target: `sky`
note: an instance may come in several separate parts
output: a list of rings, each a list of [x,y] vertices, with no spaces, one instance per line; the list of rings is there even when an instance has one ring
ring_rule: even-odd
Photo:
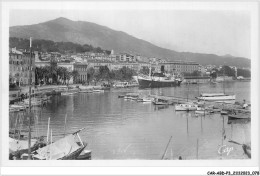
[[[10,26],[35,24],[51,20],[60,17],[64,17],[74,21],[86,21],[109,27],[110,28],[119,31],[123,31],[133,36],[147,41],[164,48],[182,52],[188,52],[207,53],[220,55],[224,55],[228,54],[239,57],[245,57],[250,59],[250,15],[247,11],[217,10],[157,10],[85,10],[64,10],[12,10],[10,13],[9,24]]]

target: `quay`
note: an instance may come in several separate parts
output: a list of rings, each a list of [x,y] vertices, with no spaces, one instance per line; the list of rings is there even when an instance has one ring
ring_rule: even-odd
[[[83,86],[80,84],[74,84],[70,85],[52,85],[36,86],[32,88],[32,92],[31,96],[33,97],[41,95],[51,96],[52,95],[61,95],[61,91],[62,92],[69,88],[80,89],[86,90],[89,89],[99,89],[102,87],[100,86]],[[9,91],[9,104],[13,104],[14,102],[21,101],[22,97],[27,98],[29,94],[29,87],[27,86],[25,87],[21,87],[18,89],[14,89]]]

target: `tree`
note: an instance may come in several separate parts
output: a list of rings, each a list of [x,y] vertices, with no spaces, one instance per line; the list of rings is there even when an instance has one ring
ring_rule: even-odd
[[[111,79],[115,79],[116,75],[116,72],[113,70],[112,69],[109,73],[109,78]]]
[[[69,84],[69,80],[70,80],[72,76],[72,72],[66,71],[65,74],[65,81],[64,82],[68,81],[67,82],[67,84]]]
[[[242,69],[238,68],[237,71],[237,76],[250,77],[251,77],[251,71],[250,70]]]
[[[119,70],[119,71],[122,76],[122,78],[120,79],[127,80],[128,81],[132,79],[132,77],[135,73],[134,70],[133,70],[129,68],[124,66],[124,67]]]
[[[52,83],[57,83],[57,68],[58,70],[57,66],[57,62],[53,59],[51,59],[50,64],[50,70],[49,70],[51,75],[52,81]]]
[[[148,75],[149,73],[149,67],[145,66],[143,68],[142,66],[142,70],[141,68],[139,72],[141,74]]]
[[[90,80],[91,82],[94,78],[95,69],[93,67],[89,67],[91,68],[88,68],[87,73],[87,79],[88,85]]]
[[[43,80],[45,76],[44,73],[45,75],[44,68],[45,67],[36,67],[35,70],[35,82],[36,84],[40,84],[41,80]]]
[[[57,74],[58,80],[61,80],[63,85],[64,83],[65,85],[66,77],[67,73],[68,75],[67,71],[68,73],[68,69],[64,67],[58,67],[57,70]]]
[[[93,78],[95,82],[95,86],[96,84],[100,79],[100,74],[99,70],[95,70],[94,75],[93,73]]]
[[[50,40],[36,39],[32,42],[34,43],[32,47],[33,50],[36,50],[40,52],[50,52],[69,53],[74,53],[93,52],[104,53],[110,54],[110,51],[104,50],[99,47],[96,48],[90,45],[86,44],[82,45],[70,42],[55,42]],[[17,48],[22,49],[26,49],[28,52],[29,50],[29,40],[27,39],[18,38],[14,37],[10,37],[9,40],[9,47],[12,48],[16,47]]]
[[[100,76],[99,74],[100,79],[109,81],[110,77],[110,71],[108,67],[106,66],[102,66],[100,67],[99,68],[99,72]]]
[[[214,71],[210,73],[210,77],[213,79],[216,79],[217,77],[217,73],[218,72]]]
[[[77,70],[73,70],[71,73],[71,74],[73,78],[73,82],[76,83],[77,78],[79,75],[78,71]]]
[[[221,74],[227,76],[235,76],[235,70],[234,70],[228,66],[224,65],[224,67],[223,65],[220,71]]]

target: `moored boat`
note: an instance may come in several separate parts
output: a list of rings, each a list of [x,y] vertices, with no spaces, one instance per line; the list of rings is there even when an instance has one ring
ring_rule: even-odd
[[[251,158],[251,145],[249,144],[243,144],[242,147],[245,154],[250,158]]]
[[[43,101],[38,99],[33,99],[35,100],[31,100],[31,106],[42,106],[43,105]],[[29,101],[30,100],[26,99],[24,100],[24,104],[29,105]]]
[[[21,159],[21,155],[28,152],[28,140],[26,139],[16,139],[9,137],[9,159],[13,160],[14,159]],[[31,151],[34,151],[41,147],[45,146],[45,143],[36,139],[31,139]]]
[[[82,89],[78,92],[81,93],[92,93],[93,91],[89,89]]]
[[[181,79],[170,76],[166,76],[162,73],[155,73],[151,76],[138,76],[138,81],[140,89],[141,88],[150,88],[167,87],[172,87],[179,86],[182,81],[181,80]]]
[[[154,98],[156,99],[153,100],[153,104],[156,105],[169,105],[169,102],[165,100],[161,99]]]
[[[16,109],[20,111],[22,111],[26,109],[26,107],[25,106],[13,104],[14,105],[10,105],[10,108]]]
[[[146,97],[144,98],[142,98],[142,102],[153,102],[154,100],[154,98]]]
[[[137,93],[127,93],[124,97],[124,99],[133,100],[137,100],[139,98],[139,94]]]
[[[91,160],[91,152],[92,154],[91,150],[83,150],[80,154],[76,159],[77,160]]]
[[[21,110],[18,109],[9,107],[9,112],[19,112]]]
[[[194,104],[188,103],[184,104],[176,104],[175,107],[175,111],[193,111],[197,110],[197,108],[198,106]]]
[[[236,96],[234,95],[229,95],[222,93],[204,93],[202,94],[198,97],[196,97],[198,100],[203,101],[208,101],[219,102],[223,102],[230,103],[231,100],[231,104],[234,100],[235,102]]]
[[[221,110],[221,112],[220,110],[221,115],[228,115],[228,111]]]
[[[250,119],[251,117],[251,113],[250,111],[240,110],[233,110],[229,115],[228,113],[228,118],[229,120],[244,119]]]
[[[104,93],[104,90],[98,89],[93,89],[93,92],[100,93]]]
[[[251,121],[251,118],[247,118],[249,119],[228,119],[227,125],[228,124],[245,124]]]
[[[206,115],[213,113],[213,111],[208,110],[205,108],[198,107],[196,111],[195,110],[195,114]]]
[[[87,145],[86,143],[82,142],[81,137],[80,139],[79,132],[84,129],[81,129],[76,132],[72,134],[70,134],[60,139],[55,142],[50,144],[35,151],[35,154],[32,155],[33,159],[38,160],[76,160],[80,155],[83,151]],[[76,139],[76,135],[78,137],[79,143]]]
[[[73,95],[77,93],[75,92],[62,92],[61,95],[65,95],[63,96],[68,95]]]

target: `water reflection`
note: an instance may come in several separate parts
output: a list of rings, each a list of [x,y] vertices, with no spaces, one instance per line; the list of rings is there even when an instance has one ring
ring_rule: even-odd
[[[54,96],[44,109],[35,110],[35,119],[33,125],[33,135],[46,135],[47,131],[47,121],[50,116],[50,129],[52,129],[55,140],[59,138],[59,134],[64,133],[65,116],[67,115],[67,124],[66,129],[67,133],[72,132],[84,127],[86,128],[81,135],[83,140],[88,142],[87,149],[92,150],[92,159],[150,159],[157,160],[161,158],[171,135],[172,139],[165,157],[169,159],[178,159],[179,155],[184,159],[196,159],[198,150],[198,159],[221,159],[217,151],[222,144],[228,144],[228,139],[238,140],[242,143],[250,139],[250,122],[245,124],[235,123],[228,124],[228,118],[220,116],[219,114],[196,116],[194,112],[175,112],[174,106],[169,105],[165,106],[156,106],[151,103],[144,103],[128,100],[118,98],[119,95],[129,92],[137,92],[146,95],[153,94],[169,96],[186,97],[189,92],[189,99],[193,99],[197,96],[199,91],[212,92],[222,91],[222,86],[218,85],[201,85],[183,85],[173,88],[145,89],[131,88],[133,89],[115,89],[109,92],[101,93],[86,94],[82,93],[71,96]],[[234,84],[230,88],[227,86],[226,91],[231,93],[234,89],[238,99],[245,99],[250,100],[250,94],[247,82],[238,85]],[[20,115],[10,113],[10,128],[18,128],[21,124],[25,129],[27,124],[24,114],[19,112]],[[233,146],[236,151],[227,156],[222,156],[223,159],[240,159],[245,157],[242,150],[241,146]],[[223,137],[223,130],[225,130],[225,140]],[[197,147],[197,138],[199,142]]]
[[[158,111],[169,108],[169,105],[155,105],[154,107],[154,111]]]

